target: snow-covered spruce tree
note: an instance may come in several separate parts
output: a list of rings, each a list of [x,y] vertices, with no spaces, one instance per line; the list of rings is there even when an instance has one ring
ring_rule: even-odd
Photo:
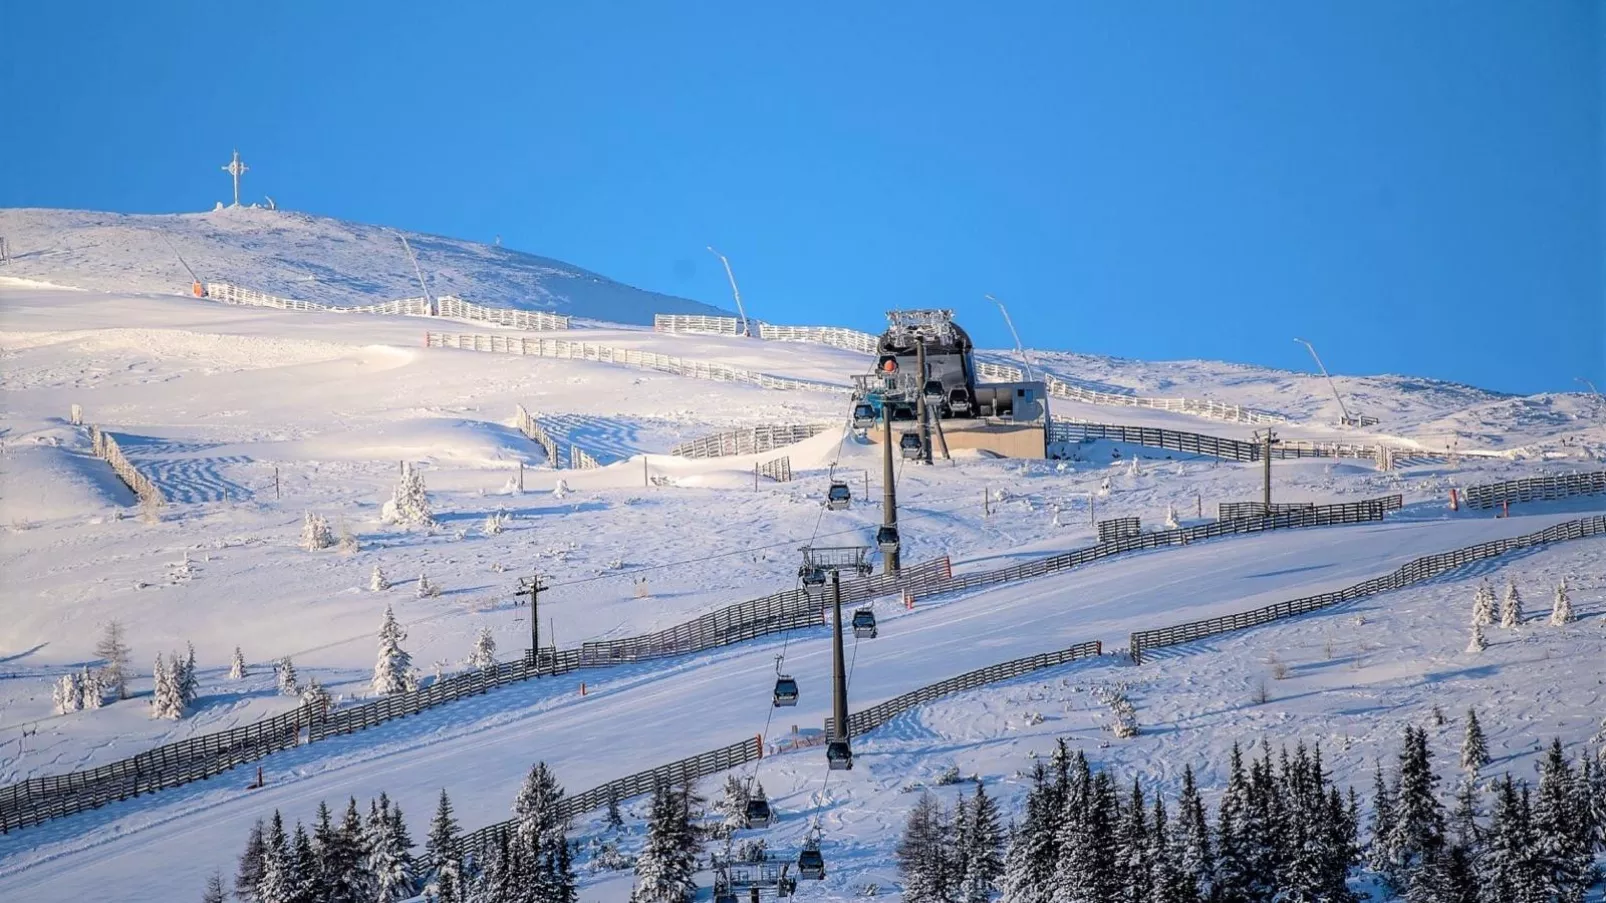
[[[986,793],[979,778],[968,804],[962,801],[959,805],[965,809],[965,834],[960,840],[959,850],[958,899],[967,903],[986,903],[1003,876],[1004,837],[1000,826],[997,805]]]
[[[1490,820],[1478,855],[1477,872],[1482,892],[1480,901],[1544,901],[1537,859],[1533,854],[1535,842],[1531,811],[1525,785],[1520,792],[1508,772],[1496,786]]]
[[[264,824],[259,818],[250,830],[245,848],[239,859],[239,865],[235,880],[235,897],[244,903],[251,903],[257,899],[257,887],[261,879],[264,848]]]
[[[1444,847],[1444,813],[1434,790],[1438,779],[1431,768],[1431,754],[1424,729],[1408,726],[1399,762],[1399,782],[1394,801],[1393,818],[1382,875],[1396,888],[1407,888],[1416,871],[1437,857]]]
[[[300,689],[294,665],[291,657],[287,655],[280,659],[276,666],[276,676],[278,689],[281,695],[294,696],[299,695]]]
[[[1545,892],[1550,898],[1566,901],[1580,900],[1594,879],[1593,868],[1592,831],[1575,789],[1576,775],[1564,754],[1560,739],[1555,738],[1541,763],[1539,784],[1533,804],[1533,823],[1536,845],[1534,852]]]
[[[79,711],[82,707],[82,691],[77,674],[71,672],[62,675],[53,687],[53,696],[54,710],[56,714],[67,714]]]
[[[622,815],[620,811],[617,798],[610,792],[610,796],[608,801],[605,818],[605,822],[610,829],[617,829],[623,826],[623,822]]]
[[[256,886],[256,900],[260,903],[295,903],[296,882],[292,870],[289,841],[283,827],[282,818],[279,811],[275,809],[265,836],[260,878]]]
[[[1501,609],[1501,618],[1500,627],[1509,629],[1520,626],[1523,620],[1523,606],[1522,599],[1514,580],[1509,580]]]
[[[1214,850],[1214,891],[1223,900],[1250,900],[1251,886],[1255,877],[1252,862],[1254,854],[1247,833],[1249,801],[1249,782],[1244,770],[1241,749],[1236,742],[1232,750],[1228,785],[1219,803]]]
[[[151,702],[152,718],[180,719],[183,714],[183,707],[179,692],[174,664],[163,660],[162,656],[158,653],[153,668],[153,693]]]
[[[432,526],[434,519],[422,475],[409,463],[403,463],[401,476],[393,491],[392,499],[382,507],[381,521],[402,526]]]
[[[470,667],[480,669],[488,669],[494,667],[496,645],[491,629],[487,626],[481,626],[476,636],[475,644],[465,663]]]
[[[691,827],[688,810],[678,790],[662,786],[655,792],[651,802],[647,836],[644,848],[635,865],[635,881],[630,903],[689,903],[697,893],[693,878],[695,871],[695,837]]]
[[[1052,903],[1096,903],[1117,898],[1119,891],[1117,879],[1114,841],[1116,796],[1111,776],[1106,772],[1098,772],[1086,780],[1076,779],[1066,788],[1061,809],[1057,846],[1059,855],[1049,887],[1049,898]]]
[[[1479,653],[1485,651],[1487,644],[1481,624],[1474,622],[1471,627],[1471,631],[1468,644],[1465,651],[1468,653]]]
[[[482,526],[483,535],[490,536],[500,535],[504,530],[503,517],[502,512],[493,512],[487,516]]]
[[[331,695],[319,682],[315,676],[309,678],[308,682],[301,694],[301,704],[315,712],[326,713],[332,704],[333,700]]]
[[[359,903],[373,899],[379,882],[370,867],[370,859],[365,826],[354,797],[348,797],[348,804],[336,833],[336,843],[331,858],[332,867],[326,874],[333,891],[329,898],[342,903]]]
[[[423,866],[425,879],[424,895],[436,903],[465,903],[461,846],[458,826],[446,791],[442,789],[426,842]]]
[[[414,688],[411,657],[400,645],[406,634],[395,620],[391,606],[387,606],[378,636],[379,640],[378,654],[372,680],[372,691],[377,695],[388,695],[407,692]]]
[[[421,598],[438,597],[441,593],[440,587],[434,584],[429,581],[426,574],[421,573],[417,581],[416,586],[415,594],[417,598]]]
[[[327,894],[320,879],[317,854],[312,845],[308,833],[298,820],[292,833],[290,856],[291,868],[295,884],[295,893],[293,900],[297,903],[327,899]]]
[[[747,827],[746,808],[749,798],[745,782],[735,774],[730,774],[723,787],[723,792],[715,808],[721,819],[714,835],[721,839],[728,838],[733,832]]]
[[[182,705],[186,709],[193,705],[198,698],[198,682],[195,669],[196,665],[193,644],[187,642],[187,654],[182,660],[175,654],[171,657],[175,665],[175,680],[179,697]]]
[[[1168,504],[1164,524],[1166,528],[1174,530],[1179,528],[1179,522],[1177,513],[1174,505]]]
[[[1179,898],[1186,901],[1209,898],[1213,884],[1214,862],[1211,843],[1211,834],[1205,808],[1190,764],[1185,765],[1182,788],[1179,796],[1177,824],[1174,830],[1178,851],[1177,866],[1180,876]]]
[[[1494,625],[1495,594],[1486,579],[1479,583],[1475,593],[1471,623],[1476,626],[1485,627]]]
[[[127,699],[127,671],[131,657],[131,651],[126,643],[124,629],[119,621],[113,620],[107,623],[102,636],[95,649],[95,655],[106,663],[101,667],[102,683],[119,700]]]
[[[1134,901],[1152,900],[1154,890],[1148,817],[1148,806],[1139,781],[1134,778],[1128,803],[1120,813],[1116,838],[1116,876],[1121,891],[1118,899]]]
[[[1038,761],[1032,773],[1032,786],[1027,795],[1023,820],[1013,831],[1005,858],[1002,886],[1002,903],[1047,903],[1057,855],[1054,845],[1059,812],[1052,785],[1043,763]]]
[[[513,838],[516,845],[529,852],[543,852],[554,849],[561,843],[568,828],[567,822],[560,816],[559,808],[565,792],[543,760],[533,765],[521,787],[513,806],[516,824]]]
[[[304,519],[300,542],[301,547],[307,551],[317,551],[331,547],[334,543],[334,537],[326,518],[309,510],[304,512]]]
[[[907,818],[903,833],[895,851],[903,889],[902,898],[908,903],[952,903],[955,899],[952,827],[939,802],[928,791],[924,791]]]
[[[98,672],[91,671],[86,667],[80,671],[78,676],[82,708],[89,710],[101,708],[105,700],[105,689],[102,685]]]
[[[369,584],[369,590],[373,592],[382,592],[388,590],[391,585],[380,566],[376,563],[373,567],[371,572]]]
[[[1570,595],[1569,587],[1565,578],[1555,587],[1550,623],[1553,626],[1564,626],[1574,620],[1574,615]]]
[[[1489,763],[1489,757],[1485,737],[1474,708],[1469,707],[1466,720],[1460,756],[1460,768],[1471,775],[1475,775]]]
[[[238,680],[242,679],[248,675],[247,665],[240,647],[236,645],[231,661],[231,665],[228,677],[232,680]]]
[[[367,855],[367,869],[374,881],[374,894],[369,898],[379,903],[398,903],[415,895],[413,868],[404,826],[386,795],[382,793],[378,802],[371,801],[369,815],[364,827],[364,844]]]

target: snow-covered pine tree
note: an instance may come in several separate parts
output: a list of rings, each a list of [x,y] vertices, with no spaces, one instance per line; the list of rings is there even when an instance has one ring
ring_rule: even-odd
[[[652,797],[647,837],[644,848],[635,865],[635,883],[630,903],[687,903],[695,897],[696,887],[692,880],[695,870],[695,853],[688,843],[691,833],[687,809],[677,790],[661,786]]]
[[[431,526],[434,520],[423,478],[410,462],[404,462],[400,479],[394,488],[392,499],[383,506],[381,514],[382,521],[403,526]]]
[[[396,621],[391,606],[387,606],[378,636],[379,640],[378,654],[372,680],[372,690],[377,695],[388,695],[407,692],[414,688],[411,657],[400,645],[407,635]]]
[[[295,825],[290,844],[290,857],[291,871],[294,881],[293,903],[302,903],[324,899],[322,884],[319,879],[317,856],[311,844],[309,836],[299,820]]]
[[[1490,821],[1477,861],[1477,872],[1482,894],[1479,900],[1496,901],[1544,901],[1541,879],[1534,854],[1535,838],[1525,786],[1520,792],[1508,772],[1497,786]]]
[[[465,903],[465,894],[459,828],[446,791],[442,789],[425,846],[424,869],[425,881],[424,894],[435,903]]]
[[[952,840],[951,825],[940,804],[928,791],[924,791],[909,815],[901,838],[895,852],[903,889],[902,898],[909,903],[952,903],[955,897],[952,881],[953,869],[951,845]]]
[[[964,903],[985,903],[998,886],[1004,870],[1003,856],[1004,836],[999,823],[999,814],[996,802],[987,795],[979,778],[968,804],[960,802],[966,813],[965,823],[966,831],[959,853],[960,861],[958,899]]]
[[[220,872],[214,871],[208,878],[202,899],[202,903],[226,903],[227,897]]]
[[[1178,529],[1179,525],[1178,516],[1174,505],[1168,504],[1167,511],[1164,523],[1167,529]]]
[[[746,783],[736,775],[727,775],[722,794],[715,807],[721,819],[715,836],[723,839],[729,837],[733,832],[747,827],[746,809],[749,798]]]
[[[1374,761],[1373,810],[1367,864],[1372,871],[1383,873],[1391,860],[1390,845],[1393,834],[1396,789],[1385,778],[1380,759]]]
[[[376,563],[373,567],[370,575],[369,588],[371,592],[382,592],[388,590],[391,585],[380,566]]]
[[[304,519],[300,542],[302,548],[307,551],[315,551],[328,548],[334,544],[334,538],[326,518],[309,510],[304,512]]]
[[[239,865],[235,880],[235,896],[243,903],[257,903],[257,887],[261,880],[264,851],[264,824],[259,818],[249,832],[247,844],[239,859]]]
[[[342,903],[360,903],[373,899],[379,883],[370,868],[365,827],[354,797],[348,797],[348,805],[336,834],[336,845],[330,858],[332,867],[325,875],[333,889],[330,900]]]
[[[503,531],[503,518],[501,512],[493,512],[487,516],[482,526],[483,535],[490,536],[500,535]]]
[[[1475,776],[1490,761],[1485,738],[1474,708],[1469,707],[1465,724],[1463,742],[1460,755],[1460,765],[1463,771]]]
[[[623,822],[622,815],[620,811],[617,798],[610,793],[606,813],[605,819],[607,826],[611,829],[617,829],[623,826]]]
[[[1482,626],[1475,622],[1471,625],[1471,631],[1469,641],[1465,651],[1473,654],[1483,652],[1487,647],[1487,643],[1483,631]]]
[[[1154,891],[1148,818],[1148,806],[1139,780],[1134,778],[1128,805],[1123,808],[1116,835],[1116,872],[1119,889],[1118,900],[1140,902],[1152,900]]]
[[[371,801],[369,816],[364,826],[364,843],[367,854],[367,869],[374,879],[374,893],[371,899],[378,903],[398,903],[415,895],[410,857],[405,840],[397,831],[397,821],[387,796],[382,792],[378,802]]]
[[[1026,798],[1024,818],[1019,827],[1013,830],[1005,860],[1002,884],[1002,903],[1047,903],[1057,857],[1054,841],[1058,828],[1058,806],[1054,798],[1053,788],[1043,763],[1039,760],[1034,767],[1031,787]]]
[[[295,903],[295,880],[292,870],[289,842],[283,828],[282,818],[279,811],[275,810],[264,838],[264,846],[262,858],[261,875],[256,887],[256,898],[259,903]]]
[[[490,626],[481,626],[477,633],[474,646],[466,661],[467,666],[478,669],[488,669],[495,666],[495,656],[496,644]]]
[[[309,678],[308,683],[301,693],[301,705],[317,713],[327,713],[333,702],[331,694],[318,681],[315,676]]]
[[[85,666],[78,675],[82,709],[99,709],[104,704],[105,691],[98,672],[91,671]]]
[[[187,654],[182,660],[175,654],[171,657],[175,665],[175,683],[181,705],[186,709],[194,704],[198,697],[198,683],[193,643],[187,643]]]
[[[278,661],[276,668],[277,685],[281,695],[294,696],[299,695],[300,690],[294,665],[290,656],[286,655]]]
[[[543,851],[555,848],[557,844],[562,843],[569,824],[560,816],[559,807],[564,796],[564,791],[544,762],[540,761],[533,765],[515,800],[513,808],[515,817],[514,842],[527,851]]]
[[[159,652],[153,667],[153,693],[151,701],[152,718],[179,719],[182,715],[182,709],[172,665],[165,661]]]
[[[1471,622],[1474,626],[1485,627],[1492,626],[1494,622],[1494,615],[1495,599],[1494,592],[1485,578],[1478,586],[1475,592],[1473,611]]]
[[[1178,821],[1174,832],[1178,849],[1177,865],[1181,878],[1179,892],[1184,903],[1209,898],[1213,884],[1214,860],[1212,853],[1210,830],[1206,813],[1190,763],[1185,766],[1178,806]]]
[[[1154,890],[1151,900],[1155,903],[1198,903],[1196,890],[1190,895],[1187,884],[1178,865],[1179,849],[1162,795],[1157,792],[1154,797],[1150,819],[1150,846],[1147,854],[1151,865],[1151,878]]]
[[[131,651],[125,641],[124,629],[119,621],[113,620],[107,623],[102,636],[95,649],[95,654],[106,663],[101,667],[102,683],[108,690],[114,693],[117,700],[127,699],[127,671],[130,660]]]
[[[416,598],[421,598],[438,597],[441,593],[440,587],[430,582],[426,574],[421,573],[416,583],[415,594]]]
[[[1509,629],[1520,626],[1523,620],[1523,605],[1521,595],[1513,579],[1508,582],[1502,606],[1500,627]]]
[[[342,871],[339,861],[341,850],[340,830],[334,825],[331,812],[326,802],[320,801],[312,831],[311,840],[314,864],[309,874],[312,879],[312,890],[308,898],[312,900],[336,900],[336,882]]]
[[[1396,888],[1408,887],[1415,872],[1437,857],[1444,847],[1444,818],[1442,805],[1436,797],[1435,786],[1438,780],[1431,767],[1431,754],[1424,729],[1407,726],[1400,761],[1398,790],[1396,794],[1387,857],[1381,874]]]
[[[1553,626],[1564,626],[1574,620],[1574,615],[1570,595],[1569,587],[1565,578],[1555,587],[1550,623]]]
[[[1243,765],[1241,748],[1235,743],[1232,750],[1228,785],[1220,801],[1216,828],[1213,890],[1223,900],[1248,900],[1255,877],[1252,864],[1254,855],[1247,832],[1250,787]]]
[[[228,676],[232,680],[238,680],[242,679],[248,675],[247,665],[240,647],[236,646],[232,657],[230,670]]]
[[[1588,815],[1580,809],[1574,786],[1576,775],[1564,754],[1560,739],[1555,738],[1540,765],[1540,779],[1533,807],[1533,823],[1536,844],[1534,852],[1547,898],[1565,901],[1581,900],[1584,892],[1594,878],[1590,826],[1584,823]]]
[[[82,691],[78,677],[75,673],[70,672],[62,675],[53,687],[53,701],[56,714],[67,714],[79,711],[82,707]]]

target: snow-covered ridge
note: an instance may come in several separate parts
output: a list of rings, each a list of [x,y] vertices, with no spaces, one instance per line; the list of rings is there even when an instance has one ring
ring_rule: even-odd
[[[173,294],[186,292],[195,279],[234,283],[272,294],[341,308],[418,295],[419,283],[399,236],[406,236],[432,295],[455,295],[480,304],[541,311],[627,324],[650,324],[655,313],[723,313],[711,305],[627,286],[570,264],[493,245],[291,212],[233,207],[205,213],[142,215],[30,208],[0,209],[0,235],[6,236],[11,258],[4,275],[90,290]]]

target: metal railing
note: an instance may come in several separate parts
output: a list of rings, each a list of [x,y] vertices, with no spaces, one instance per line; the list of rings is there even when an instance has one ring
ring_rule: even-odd
[[[702,437],[678,444],[671,448],[669,454],[684,457],[698,459],[762,453],[809,439],[830,428],[830,424],[775,424],[734,429]]]
[[[1130,652],[1134,661],[1141,663],[1144,650],[1181,644],[1228,632],[1246,629],[1422,582],[1472,562],[1499,556],[1518,549],[1606,533],[1606,517],[1598,516],[1563,523],[1523,536],[1486,542],[1413,560],[1387,575],[1371,579],[1340,590],[1304,597],[1238,613],[1193,621],[1168,627],[1134,632],[1130,636]]]
[[[425,347],[444,348],[609,363],[700,379],[751,384],[771,389],[846,392],[848,387],[828,383],[782,377],[734,368],[721,364],[573,340],[493,334],[458,334],[426,332]]]
[[[1606,494],[1606,471],[1590,472],[1528,478],[1489,484],[1469,486],[1463,491],[1469,507],[1484,508],[1496,507],[1503,503],[1549,500],[1586,495]]]

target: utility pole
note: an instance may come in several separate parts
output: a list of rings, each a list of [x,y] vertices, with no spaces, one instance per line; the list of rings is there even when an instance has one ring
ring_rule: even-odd
[[[550,587],[543,582],[541,575],[537,574],[532,577],[520,578],[520,585],[518,595],[528,594],[530,599],[531,649],[529,662],[536,668],[538,677],[540,664],[539,657],[538,603],[540,592]]]
[[[711,246],[706,248],[720,260],[726,272],[739,313],[741,335],[745,337],[751,336],[750,328],[739,293],[732,269],[726,257]]]
[[[840,573],[833,567],[830,578],[833,604],[833,713],[836,735],[833,739],[846,742],[849,738],[847,691],[842,624]]]
[[[916,405],[921,445],[920,460],[927,465],[932,465],[930,425],[928,418],[928,407],[925,392],[925,383],[927,379],[927,370],[924,338],[917,338],[917,383],[915,388],[917,393]]]
[[[897,519],[895,478],[892,448],[893,448],[892,415],[890,400],[886,393],[882,400],[882,413],[884,430],[883,453],[883,523],[882,532],[897,537]],[[889,552],[883,547],[883,554],[885,565],[885,573],[896,574],[900,569],[900,547],[895,544]]]

